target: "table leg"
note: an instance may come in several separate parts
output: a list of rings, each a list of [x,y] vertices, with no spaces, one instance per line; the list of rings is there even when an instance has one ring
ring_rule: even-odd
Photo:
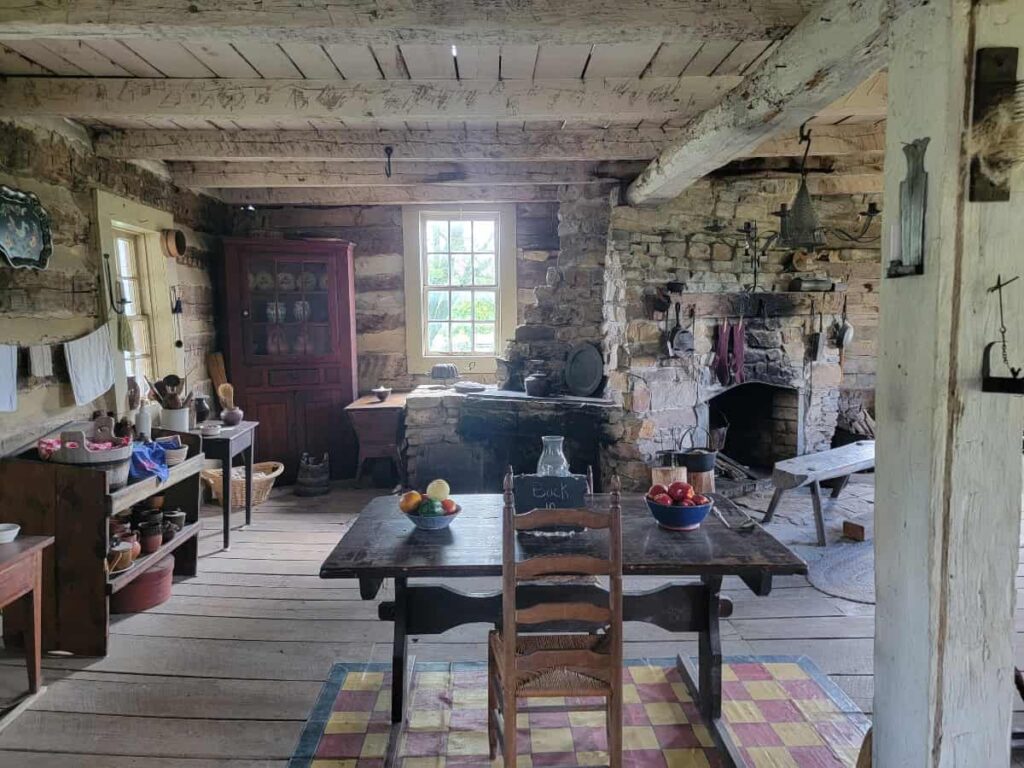
[[[811,483],[812,502],[817,536],[818,545],[823,547],[827,545],[825,523],[822,504],[820,483],[816,480]]]
[[[408,646],[407,630],[408,606],[407,578],[403,577],[395,577],[395,583],[393,656],[392,663],[392,688],[391,717],[392,723],[401,723],[404,718],[404,701],[406,690],[407,656]]]
[[[41,601],[42,597],[41,580],[41,557],[38,553],[33,556],[32,568],[33,572],[33,589],[22,598],[26,604],[26,622],[24,634],[24,642],[30,695],[39,692],[41,680]]]
[[[771,521],[781,500],[784,490],[779,488],[775,488],[772,498],[762,520],[762,525],[769,524]]]
[[[706,576],[701,578],[706,590],[705,604],[708,618],[706,627],[698,633],[698,649],[700,706],[703,713],[709,718],[716,719],[721,716],[721,695],[722,657],[719,622],[720,610],[720,592],[722,580],[721,576]]]
[[[245,513],[245,526],[251,525],[252,517],[252,493],[253,471],[253,455],[254,451],[253,444],[251,443],[243,452],[243,457],[245,464],[245,502],[246,506]]]
[[[223,549],[227,551],[230,547],[230,526],[231,504],[231,478],[232,470],[231,457],[226,457],[222,462],[223,471],[222,488],[223,539]]]

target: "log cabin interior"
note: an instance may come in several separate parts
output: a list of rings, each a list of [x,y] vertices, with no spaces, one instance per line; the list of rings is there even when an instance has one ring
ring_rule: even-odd
[[[1024,763],[1024,649],[1020,611],[1024,325],[1024,84],[1024,4],[1016,0],[431,0],[52,1],[0,4],[0,765],[22,768],[332,768],[526,766],[993,768]]]

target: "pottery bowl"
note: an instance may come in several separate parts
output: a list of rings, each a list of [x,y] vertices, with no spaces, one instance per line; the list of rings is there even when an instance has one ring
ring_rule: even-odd
[[[412,513],[405,513],[417,528],[423,530],[439,530],[446,529],[458,515],[462,510],[461,506],[456,506],[454,511],[445,515],[431,516],[423,516]]]
[[[178,510],[173,510],[163,512],[163,519],[165,523],[170,523],[179,531],[184,527],[186,516],[184,511]]]
[[[0,524],[0,543],[9,543],[14,541],[20,532],[20,525],[11,523]]]
[[[371,390],[380,402],[384,402],[390,395],[393,389],[385,387],[378,387]]]
[[[713,502],[689,507],[657,504],[649,499],[645,499],[647,506],[659,525],[666,529],[676,531],[687,531],[697,529],[707,516],[711,509]]]

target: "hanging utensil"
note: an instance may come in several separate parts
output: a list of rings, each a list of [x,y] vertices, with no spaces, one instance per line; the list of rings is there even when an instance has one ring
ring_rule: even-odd
[[[668,349],[668,353],[670,357],[675,357],[677,352],[676,342],[678,337],[682,330],[680,318],[681,304],[677,301],[674,306],[675,308],[675,324],[669,334]]]
[[[848,320],[847,313],[847,297],[844,296],[841,321],[837,328],[836,337],[837,344],[841,350],[850,345],[854,338],[855,333],[854,328]]]
[[[811,326],[812,332],[808,335],[807,353],[810,360],[816,362],[822,359],[824,352],[825,340],[823,332],[823,313],[818,311],[819,323],[819,328],[817,332],[813,331],[814,323],[815,303],[812,298],[811,307]]]
[[[690,329],[680,329],[675,335],[672,342],[672,346],[676,355],[688,354],[693,352],[695,347],[693,331],[694,323],[695,308],[691,307],[689,311],[690,325]],[[678,310],[679,306],[677,303],[677,324],[678,322]]]

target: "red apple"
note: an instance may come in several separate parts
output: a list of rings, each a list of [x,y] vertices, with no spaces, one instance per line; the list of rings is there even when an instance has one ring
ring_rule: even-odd
[[[650,499],[655,503],[660,505],[671,506],[673,502],[672,498],[666,493],[662,493]]]
[[[659,495],[666,494],[668,493],[668,489],[664,485],[660,484],[653,484],[647,493],[647,497],[652,499]]]
[[[667,489],[668,495],[672,497],[673,500],[680,500],[693,494],[692,486],[686,483],[679,481],[675,481]]]
[[[691,507],[696,506],[695,502],[691,499],[684,499],[682,502],[682,506],[689,507]]]
[[[696,505],[703,505],[709,503],[709,499],[703,495],[695,495],[693,499]]]

